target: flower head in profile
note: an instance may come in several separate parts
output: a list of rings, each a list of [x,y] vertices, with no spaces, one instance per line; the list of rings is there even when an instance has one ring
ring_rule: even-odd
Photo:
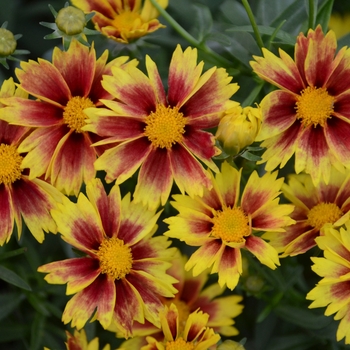
[[[149,345],[142,346],[141,350],[175,350],[179,349],[184,350],[205,350],[218,343],[220,336],[214,332],[212,328],[207,327],[209,315],[198,310],[190,314],[182,327],[179,321],[179,314],[177,308],[173,303],[160,312],[160,319],[164,336],[162,341],[158,341],[154,338],[150,336],[146,338]]]
[[[177,308],[179,325],[185,325],[189,315],[197,310],[203,311],[209,315],[207,326],[211,328],[217,333],[229,337],[239,334],[238,330],[234,325],[234,318],[241,314],[244,306],[238,303],[244,299],[239,295],[220,296],[225,290],[216,283],[204,288],[209,276],[208,269],[199,275],[194,277],[191,272],[186,271],[184,267],[188,259],[184,256],[178,253],[172,261],[172,267],[166,272],[178,281],[174,286],[178,291],[174,298],[164,298],[162,302],[169,307],[173,303]],[[124,350],[132,350],[147,344],[146,336],[150,335],[158,340],[162,340],[164,336],[160,330],[148,322],[141,324],[135,322],[133,328],[134,338],[124,341],[121,347]]]
[[[350,210],[350,169],[342,173],[332,167],[329,184],[327,186],[322,179],[315,187],[310,176],[306,174],[290,174],[288,177],[288,183],[282,186],[283,195],[296,206],[291,216],[295,220],[295,224],[286,227],[286,232],[280,233],[271,232],[264,234],[264,238],[270,241],[270,244],[275,247],[282,257],[298,255],[304,253],[316,245],[315,238],[319,236],[323,230],[325,226],[330,226],[339,227],[349,220]]]
[[[323,250],[324,257],[311,257],[314,264],[311,269],[322,278],[316,286],[307,294],[306,299],[313,301],[308,308],[327,307],[324,315],[329,316],[335,313],[334,320],[340,320],[336,336],[338,342],[345,337],[345,344],[350,344],[350,296],[349,292],[350,288],[350,224],[348,221],[345,226],[337,230],[331,227],[326,228],[323,235],[316,238],[317,245]]]
[[[105,76],[102,82],[103,87],[114,97],[115,101],[101,100],[109,109],[88,108],[86,112],[90,119],[84,129],[96,133],[105,139],[94,145],[118,144],[105,152],[95,163],[95,169],[107,171],[106,181],[121,183],[133,175],[140,166],[137,185],[134,195],[135,201],[141,201],[152,209],[165,204],[169,196],[174,179],[181,192],[186,192],[190,195],[201,195],[204,187],[210,187],[209,174],[204,168],[201,162],[215,171],[219,171],[211,158],[218,153],[213,134],[203,130],[217,126],[221,117],[233,102],[228,99],[238,90],[237,84],[230,84],[231,78],[224,69],[214,67],[202,74],[203,62],[197,64],[197,49],[188,48],[184,51],[177,45],[170,64],[168,82],[169,89],[167,96],[155,63],[147,55],[146,62],[148,77],[139,69],[131,66],[125,70],[115,67],[112,71],[114,76]]]
[[[137,39],[164,27],[156,18],[159,16],[159,13],[149,0],[141,1],[143,0],[71,0],[72,4],[85,12],[92,12],[96,13],[92,19],[96,29],[109,38],[122,43],[128,43],[133,40]],[[163,8],[167,8],[168,0],[158,0],[159,5]]]
[[[313,182],[318,183],[322,177],[325,182],[329,183],[331,164],[340,169],[344,167],[350,168],[350,111],[350,79],[350,49],[343,47],[336,53],[337,41],[334,32],[330,30],[325,36],[320,25],[314,30],[310,29],[306,37],[302,33],[298,36],[295,48],[294,61],[287,53],[280,49],[278,57],[263,48],[264,57],[254,57],[255,61],[251,62],[252,68],[259,77],[273,84],[279,88],[265,96],[261,103],[262,115],[262,127],[257,137],[258,141],[264,140],[262,146],[267,148],[262,157],[262,162],[266,162],[265,170],[270,171],[279,166],[284,167],[288,160],[295,154],[295,172],[299,173],[303,171],[311,175]]]
[[[19,126],[10,125],[4,121],[0,121],[0,196],[1,200],[0,213],[0,246],[9,241],[16,225],[19,240],[22,233],[22,219],[32,234],[38,242],[42,243],[44,239],[44,232],[49,232],[56,233],[56,225],[50,214],[50,210],[56,208],[56,204],[62,200],[63,195],[51,185],[39,179],[30,179],[26,173],[27,171],[23,165],[23,159],[24,155],[19,151],[19,145],[24,138],[29,134],[30,128]],[[0,99],[5,100],[14,96],[25,99],[27,98],[27,94],[21,89],[16,89],[13,78],[4,81],[0,90]],[[0,110],[4,105],[0,104]]]
[[[96,179],[87,184],[87,197],[81,193],[76,204],[67,199],[52,213],[63,239],[71,245],[82,252],[85,256],[49,263],[38,268],[38,271],[48,273],[44,278],[51,284],[67,284],[67,295],[75,294],[66,305],[62,319],[65,324],[71,322],[72,326],[80,330],[93,315],[105,329],[113,323],[126,338],[132,334],[132,325],[134,320],[143,323],[146,319],[160,328],[158,313],[163,307],[160,297],[172,297],[177,290],[171,285],[177,281],[165,272],[171,264],[167,261],[174,255],[174,248],[167,249],[170,243],[164,236],[152,237],[156,229],[156,222],[160,214],[147,210],[143,205],[130,202],[130,194],[121,199],[118,185],[112,188],[108,197],[100,180]]]
[[[193,274],[196,276],[206,269],[212,267],[211,273],[218,273],[219,277],[218,283],[221,287],[225,285],[232,290],[237,284],[242,271],[242,264],[241,249],[246,249],[255,255],[261,263],[274,270],[279,263],[277,251],[257,234],[260,231],[266,231],[283,232],[287,226],[295,222],[288,216],[293,210],[293,206],[288,204],[279,204],[279,196],[281,187],[283,183],[283,178],[277,179],[277,173],[266,173],[260,178],[255,170],[250,176],[241,197],[240,193],[241,171],[236,170],[225,161],[222,165],[221,172],[211,179],[213,187],[210,191],[206,189],[202,198],[197,196],[193,198],[183,195],[174,195],[175,202],[171,202],[179,214],[164,220],[169,226],[169,230],[164,234],[170,237],[177,238],[191,246],[200,246],[198,250],[194,252],[185,266],[186,270],[193,268]]]
[[[113,65],[121,67],[136,62],[125,63],[128,57],[120,57],[106,64],[108,53],[107,49],[97,61],[94,48],[89,48],[74,40],[70,45],[69,50],[65,52],[56,47],[53,52],[53,63],[39,58],[38,62],[32,61],[21,63],[21,69],[17,68],[16,73],[21,88],[36,99],[27,99],[16,97],[2,101],[6,106],[0,110],[0,118],[12,124],[31,127],[35,129],[19,146],[19,152],[27,153],[23,160],[23,166],[30,169],[30,179],[44,175],[54,186],[67,195],[78,194],[82,184],[94,178],[96,172],[93,164],[97,157],[104,149],[91,147],[91,144],[101,139],[94,134],[82,130],[87,117],[82,110],[88,107],[101,105],[99,98],[113,98],[101,86],[102,75],[109,74]]]

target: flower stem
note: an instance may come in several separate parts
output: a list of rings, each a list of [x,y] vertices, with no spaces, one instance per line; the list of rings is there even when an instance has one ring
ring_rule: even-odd
[[[314,29],[315,25],[315,1],[313,0],[309,0],[309,16],[308,27],[312,29]]]
[[[264,47],[264,43],[263,42],[260,34],[258,28],[256,21],[250,6],[247,0],[242,0],[243,6],[244,6],[248,16],[254,32],[256,39],[258,45],[262,53],[262,48]]]

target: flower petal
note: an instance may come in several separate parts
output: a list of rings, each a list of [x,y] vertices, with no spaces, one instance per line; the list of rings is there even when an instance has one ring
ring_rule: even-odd
[[[159,103],[163,105],[167,105],[166,97],[163,84],[156,65],[154,61],[147,55],[146,58],[146,66],[148,75],[154,91],[156,96],[156,100],[158,104]]]
[[[0,184],[0,246],[9,241],[11,237],[13,231],[14,225],[14,212],[12,204],[12,200],[10,190],[8,187],[3,184]],[[21,228],[19,231],[19,237],[21,234]]]

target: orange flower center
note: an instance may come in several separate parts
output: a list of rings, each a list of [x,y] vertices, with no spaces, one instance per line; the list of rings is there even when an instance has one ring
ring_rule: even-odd
[[[310,210],[307,215],[308,219],[308,223],[312,226],[318,229],[322,228],[324,224],[329,223],[333,224],[339,219],[340,219],[343,214],[342,210],[334,203],[319,203]]]
[[[12,183],[21,178],[22,171],[20,167],[23,159],[19,154],[16,147],[12,145],[1,144],[0,147],[0,184],[8,185]]]
[[[186,120],[183,115],[183,113],[179,112],[178,107],[166,107],[162,104],[158,104],[156,108],[155,112],[151,112],[150,116],[147,116],[145,121],[147,125],[144,130],[144,134],[148,137],[149,140],[155,147],[171,149],[172,145],[178,143],[182,141],[185,130]]]
[[[82,127],[86,125],[85,120],[88,118],[84,111],[85,108],[94,107],[93,102],[88,98],[76,96],[69,100],[65,108],[64,107],[63,117],[64,123],[68,125],[74,131],[79,133],[83,132]]]
[[[129,32],[133,30],[139,29],[143,23],[141,16],[137,13],[129,11],[125,11],[125,12],[118,14],[113,21],[111,25],[115,27],[119,32]]]
[[[109,276],[114,279],[120,279],[125,277],[130,271],[132,267],[133,260],[131,250],[129,246],[124,244],[124,241],[114,237],[104,239],[99,248],[97,254],[99,258],[100,262],[101,273],[107,274]]]
[[[213,224],[211,235],[215,237],[223,240],[223,241],[240,243],[244,242],[244,237],[249,236],[251,231],[248,218],[244,212],[240,207],[235,207],[231,208],[224,208],[222,211],[216,211],[212,220]]]
[[[190,350],[194,349],[194,345],[195,344],[186,342],[182,337],[180,337],[174,341],[170,341],[166,343],[166,350]]]
[[[296,107],[296,113],[297,119],[300,119],[304,127],[307,127],[313,124],[315,126],[320,125],[323,127],[327,119],[330,118],[334,110],[333,108],[335,100],[334,97],[330,96],[325,88],[319,88],[309,86],[302,91],[300,96],[297,97]]]

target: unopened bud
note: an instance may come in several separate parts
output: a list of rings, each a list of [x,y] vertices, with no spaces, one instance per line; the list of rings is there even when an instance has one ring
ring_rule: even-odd
[[[17,42],[12,32],[4,28],[0,28],[0,57],[5,57],[9,56],[15,52],[17,46]]]
[[[245,350],[244,346],[241,344],[237,342],[231,340],[227,340],[222,343],[222,344],[217,347],[217,350]]]
[[[77,8],[70,6],[62,8],[58,13],[55,22],[59,30],[63,32],[68,35],[75,35],[83,32],[86,24],[86,20],[85,15],[83,11]]]

